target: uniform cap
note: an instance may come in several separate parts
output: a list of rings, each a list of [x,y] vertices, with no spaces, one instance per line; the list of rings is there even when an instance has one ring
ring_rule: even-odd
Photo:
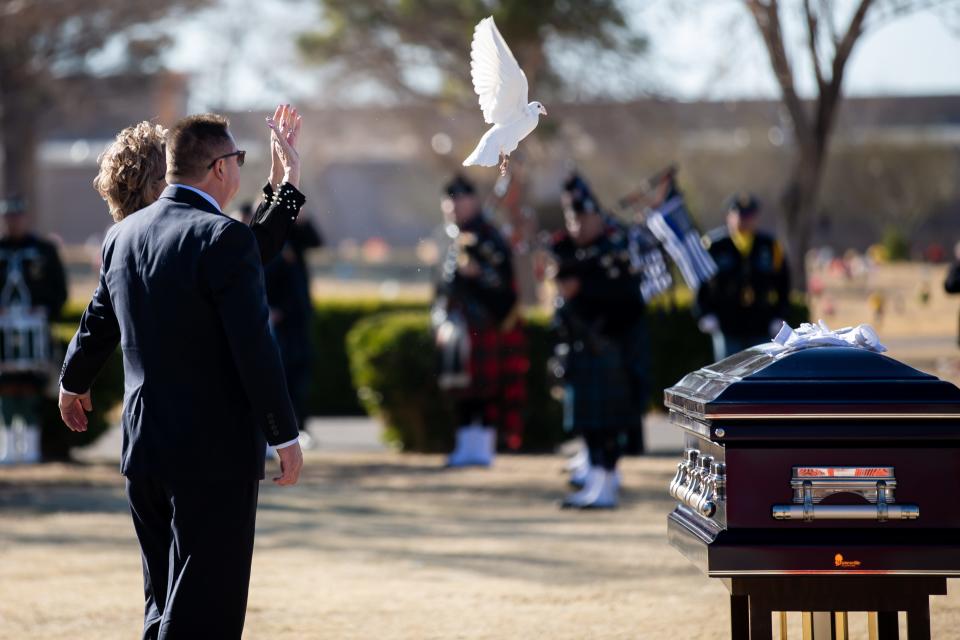
[[[750,215],[758,213],[760,208],[760,204],[756,197],[752,194],[747,192],[738,192],[731,196],[727,202],[727,211],[736,211],[742,215]]]
[[[568,200],[572,209],[578,214],[593,213],[600,213],[600,207],[589,186],[583,178],[576,173],[572,173],[565,181],[563,185],[563,193]]]
[[[475,187],[467,178],[460,174],[456,174],[447,184],[444,189],[445,194],[452,198],[462,195],[471,195],[475,193]]]

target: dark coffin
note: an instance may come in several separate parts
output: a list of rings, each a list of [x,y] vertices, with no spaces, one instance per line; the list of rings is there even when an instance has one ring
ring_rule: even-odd
[[[679,504],[669,517],[669,541],[710,576],[779,575],[960,575],[960,388],[880,354],[856,348],[816,347],[785,353],[766,346],[753,348],[687,375],[664,395],[672,422],[685,431],[686,459],[693,453],[694,463],[681,462],[670,489]]]

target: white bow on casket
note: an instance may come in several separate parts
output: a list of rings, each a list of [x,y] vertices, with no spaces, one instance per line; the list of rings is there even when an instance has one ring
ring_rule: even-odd
[[[817,324],[803,323],[797,329],[793,329],[785,322],[773,341],[778,346],[770,345],[773,350],[793,351],[806,348],[820,346],[835,346],[860,348],[879,353],[887,351],[886,347],[880,343],[880,338],[872,326],[864,323],[854,327],[846,327],[836,330],[831,330],[821,319]]]

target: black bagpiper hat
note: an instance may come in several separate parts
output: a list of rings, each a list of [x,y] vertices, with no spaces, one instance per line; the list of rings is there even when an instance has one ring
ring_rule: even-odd
[[[25,200],[18,196],[10,196],[0,201],[0,216],[20,214],[26,213],[27,209]]]
[[[727,202],[727,211],[736,211],[741,215],[753,215],[759,212],[760,204],[758,200],[753,194],[746,192],[738,192],[729,198]]]
[[[445,185],[444,191],[446,195],[452,198],[462,195],[472,195],[476,193],[474,185],[461,174],[456,174],[446,186]]]
[[[600,207],[589,186],[583,178],[576,173],[572,173],[565,181],[563,185],[563,191],[566,197],[568,197],[570,205],[575,212],[579,214],[592,213],[600,213]]]

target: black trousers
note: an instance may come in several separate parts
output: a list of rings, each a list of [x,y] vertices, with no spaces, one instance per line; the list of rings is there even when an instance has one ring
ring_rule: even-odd
[[[590,429],[584,431],[583,436],[587,446],[591,466],[599,466],[608,471],[614,471],[623,451],[623,441],[625,437],[625,430],[619,429]]]
[[[244,624],[253,548],[259,481],[212,479],[172,482],[139,477],[127,479],[127,494],[142,555],[145,603],[143,640],[218,639],[240,639]]]

